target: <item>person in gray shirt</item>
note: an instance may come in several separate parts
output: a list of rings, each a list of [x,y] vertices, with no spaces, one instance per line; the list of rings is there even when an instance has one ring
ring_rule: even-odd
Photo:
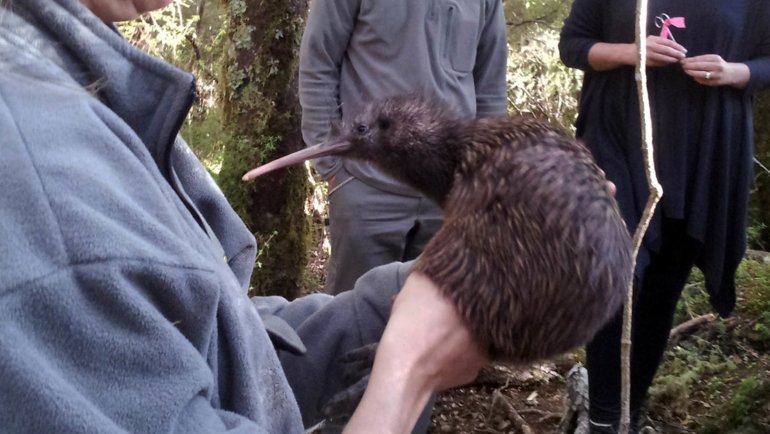
[[[507,44],[501,0],[432,0],[422,1],[400,0],[313,0],[300,51],[299,91],[302,108],[302,134],[307,145],[317,144],[326,137],[333,122],[353,118],[368,101],[396,94],[417,92],[443,102],[460,117],[501,115],[507,112],[506,80]],[[329,213],[331,244],[326,290],[333,294],[351,289],[356,279],[369,269],[393,261],[403,261],[415,258],[442,223],[441,210],[436,204],[416,191],[384,174],[370,163],[327,157],[316,161],[316,170],[329,184]]]

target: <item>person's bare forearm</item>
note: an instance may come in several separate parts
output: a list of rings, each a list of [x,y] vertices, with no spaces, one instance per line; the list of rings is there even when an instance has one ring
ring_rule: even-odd
[[[478,372],[489,361],[487,352],[474,335],[452,301],[427,277],[419,273],[411,273],[394,303],[391,315],[379,345],[368,387],[359,405],[345,429],[344,433],[406,433],[411,431],[432,393],[472,381]]]
[[[359,405],[345,429],[344,433],[406,433],[411,431],[424,407],[428,402],[433,391],[433,387],[429,386],[424,375],[420,374],[416,366],[404,366],[396,360],[385,360],[378,358],[375,363],[367,389]]]
[[[588,56],[588,61],[591,67],[597,71],[605,71],[617,68],[622,66],[635,64],[635,44],[619,44],[599,42],[593,45],[589,51]]]
[[[728,63],[730,71],[729,76],[730,76],[729,85],[740,89],[744,89],[747,86],[751,76],[749,67],[743,63]]]

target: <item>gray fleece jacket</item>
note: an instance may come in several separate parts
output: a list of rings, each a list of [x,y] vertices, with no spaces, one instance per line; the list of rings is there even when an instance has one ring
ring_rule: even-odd
[[[507,112],[506,80],[507,42],[501,0],[314,0],[303,36],[300,54],[299,88],[302,107],[302,130],[306,144],[313,145],[323,140],[329,131],[331,120],[352,120],[365,102],[396,94],[418,92],[442,100],[461,117],[500,115]],[[327,180],[343,167],[352,175],[377,188],[399,194],[418,195],[416,191],[385,175],[371,163],[330,157],[317,160],[316,166],[322,176]]]
[[[0,410],[0,432],[232,432],[302,433],[301,413],[310,425],[326,399],[342,387],[342,375],[334,360],[338,354],[380,338],[391,297],[402,284],[407,265],[396,264],[371,272],[349,296],[335,298],[319,295],[290,303],[275,297],[256,300],[261,312],[277,323],[293,326],[308,348],[305,358],[285,353],[282,367],[258,312],[245,294],[256,252],[254,240],[185,143],[175,138],[193,98],[193,77],[128,45],[114,30],[97,19],[76,0],[0,1],[0,174]]]

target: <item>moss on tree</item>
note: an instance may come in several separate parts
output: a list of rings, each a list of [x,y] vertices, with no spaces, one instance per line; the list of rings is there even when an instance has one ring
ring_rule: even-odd
[[[245,171],[269,159],[297,150],[303,146],[300,130],[300,114],[297,95],[297,76],[298,48],[307,8],[307,0],[225,0],[228,42],[222,65],[221,89],[224,130],[229,132],[218,182],[230,201],[257,238],[259,250],[258,264],[251,279],[255,294],[277,294],[292,298],[297,295],[299,282],[306,263],[308,249],[309,221],[304,211],[309,185],[303,167],[282,171],[250,183],[244,183],[239,179]]]

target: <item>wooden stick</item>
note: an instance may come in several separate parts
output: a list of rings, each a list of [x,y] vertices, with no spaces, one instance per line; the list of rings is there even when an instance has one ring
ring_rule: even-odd
[[[691,319],[680,324],[673,328],[670,332],[668,345],[674,345],[681,339],[682,335],[694,333],[701,326],[714,321],[717,317],[713,314],[705,314]]]
[[[646,172],[650,194],[640,222],[634,234],[633,264],[636,265],[636,259],[643,239],[656,208],[658,202],[663,193],[655,172],[654,161],[654,150],[652,142],[652,126],[647,88],[646,63],[646,33],[648,0],[638,0],[637,4],[636,37],[637,54],[636,77],[642,135],[642,147]],[[619,434],[628,434],[630,427],[630,365],[633,293],[633,278],[629,286],[624,311],[623,327],[621,341],[621,414]]]
[[[493,403],[501,402],[508,415],[510,416],[517,429],[524,434],[534,434],[534,432],[519,413],[516,410],[508,398],[498,390],[493,391]]]

